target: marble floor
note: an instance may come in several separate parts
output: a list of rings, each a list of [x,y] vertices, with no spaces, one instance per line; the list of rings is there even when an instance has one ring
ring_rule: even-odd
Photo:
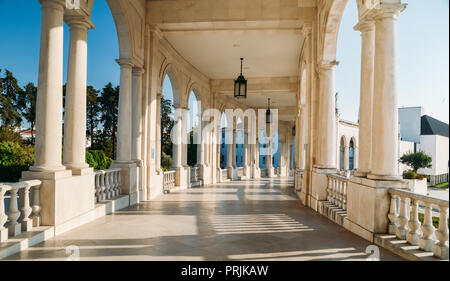
[[[8,258],[6,260],[68,260],[79,255],[80,260],[192,260],[196,261],[211,260],[217,261],[228,260],[258,260],[365,260],[369,257],[365,252],[370,243],[351,233],[310,209],[302,206],[292,189],[292,180],[277,178],[224,183],[206,187],[182,190],[161,196],[155,200],[125,209],[104,217],[37,245]],[[380,260],[402,260],[397,256],[382,249]]]

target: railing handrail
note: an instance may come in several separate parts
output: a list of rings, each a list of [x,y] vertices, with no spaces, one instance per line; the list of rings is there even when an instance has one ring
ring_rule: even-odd
[[[390,188],[389,191],[390,194],[399,196],[406,197],[420,201],[426,203],[430,203],[438,206],[442,206],[449,207],[449,201],[429,196],[425,195],[418,194],[410,191],[409,190],[401,189]]]
[[[338,174],[328,174],[328,177],[335,178],[341,180],[348,181],[349,179],[348,177]]]

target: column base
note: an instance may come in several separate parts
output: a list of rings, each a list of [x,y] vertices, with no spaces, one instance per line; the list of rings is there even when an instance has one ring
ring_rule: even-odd
[[[8,229],[6,228],[2,229],[0,231],[0,243],[4,242],[8,240]]]
[[[401,181],[402,179],[402,177],[398,175],[380,175],[369,173],[368,175],[367,173],[367,178],[370,179],[374,180],[389,181]]]
[[[327,200],[328,175],[329,174],[333,174],[337,172],[336,168],[332,168],[314,167],[312,173],[312,182],[311,184],[312,188],[310,196],[310,207],[316,211],[318,211],[319,205],[319,201],[323,201]]]
[[[55,172],[48,171],[44,172],[26,171],[22,173],[21,181],[37,179],[43,181],[40,190],[40,196],[42,208],[40,215],[40,219],[43,226],[58,226],[95,208],[95,173],[73,176],[71,170],[64,170]],[[33,224],[36,223],[39,218],[33,218]]]
[[[447,245],[441,245],[437,244],[434,246],[434,250],[433,252],[435,256],[443,260],[448,260],[449,258],[449,246]]]
[[[349,180],[347,191],[347,217],[344,227],[356,234],[372,242],[374,241],[374,234],[387,233],[389,230],[389,222],[388,215],[390,208],[390,196],[388,192],[390,188],[407,188],[407,182],[401,181],[390,181],[376,180],[353,176]]]
[[[361,177],[362,177],[366,178],[369,173],[370,172],[361,171],[357,170],[354,174],[354,176]]]
[[[232,174],[231,178],[233,181],[237,181],[240,180],[238,167],[234,167],[230,170],[232,170],[231,176]]]
[[[181,188],[187,188],[190,182],[190,180],[189,169],[188,169],[184,166],[180,167],[176,167],[174,168],[176,172],[175,181],[175,186]]]
[[[8,228],[8,233],[9,237],[13,237],[17,236],[21,234],[21,224],[19,223],[14,224],[16,225],[9,225]]]
[[[135,162],[117,161],[112,164],[112,168],[122,168],[121,175],[121,194],[125,194],[129,195],[129,201],[130,199],[129,205],[131,206],[137,204],[139,200],[139,196],[137,186],[137,167]]]
[[[266,168],[266,177],[268,178],[272,178],[276,177],[275,170],[275,168],[271,167],[273,168]]]

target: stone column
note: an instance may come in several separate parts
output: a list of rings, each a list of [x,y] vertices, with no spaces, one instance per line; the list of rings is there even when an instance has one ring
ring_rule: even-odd
[[[398,164],[398,113],[397,90],[397,57],[396,28],[397,18],[399,14],[405,7],[403,4],[382,6],[375,16],[376,23],[375,40],[375,61],[374,86],[372,136],[372,160],[371,171],[367,178],[383,180],[397,180],[402,178],[398,174],[397,166]],[[360,145],[364,142],[360,140]]]
[[[355,158],[355,166],[358,166],[358,170],[355,175],[363,177],[369,173],[371,168],[372,138],[372,109],[373,101],[374,79],[375,49],[375,25],[373,20],[367,20],[362,22],[355,27],[355,30],[360,30],[362,39],[361,72],[360,106],[359,127],[359,140],[361,152],[361,157]]]
[[[304,170],[305,163],[304,162],[304,131],[305,133],[304,126],[305,122],[304,121],[304,110],[303,106],[300,106],[299,111],[299,123],[298,134],[296,137],[296,150],[297,148],[296,154],[298,157],[297,163],[298,165],[296,168],[299,170]]]
[[[275,172],[274,174],[273,161],[273,138],[274,137],[270,138],[267,144],[267,148],[266,163],[267,177],[272,178],[270,177],[274,177]]]
[[[117,158],[116,162],[123,163],[131,163],[132,161],[132,89],[132,70],[133,66],[129,60],[118,60],[120,67],[120,81],[119,104],[118,130],[117,145]]]
[[[249,166],[248,161],[248,155],[249,151],[248,146],[249,146],[248,141],[248,132],[246,132],[247,128],[246,126],[243,133],[244,142],[243,147],[243,158],[244,176],[247,178],[249,178],[249,174],[248,167]]]
[[[142,76],[144,72],[144,69],[139,67],[134,67],[132,70],[132,137],[132,147],[131,153],[132,161],[136,163],[136,187],[139,192],[142,190],[143,176],[142,138],[143,130],[142,126],[143,122],[142,117]]]
[[[226,134],[225,138],[227,141],[226,145],[227,149],[227,163],[226,168],[228,169],[232,169],[233,167],[233,147],[234,140],[233,129],[226,128],[225,131],[227,135]],[[229,135],[230,134],[232,135]]]
[[[161,173],[161,158],[162,154],[161,143],[161,107],[162,93],[158,93],[157,95],[156,116],[156,146],[155,157],[156,157],[155,161],[156,169],[157,173]]]
[[[141,68],[135,67],[132,71],[132,100],[133,104],[132,115],[132,160],[136,162],[138,166],[141,166],[142,158],[141,150],[142,142],[142,87],[142,76],[145,71]]]
[[[92,172],[92,169],[84,170],[90,166],[85,162],[86,140],[86,99],[87,61],[87,37],[88,29],[92,28],[93,26],[89,19],[83,16],[69,16],[64,18],[70,29],[69,56],[67,76],[66,99],[65,106],[63,162],[66,167],[72,170],[73,174],[81,175],[82,171]]]
[[[42,0],[41,33],[38,80],[38,88],[36,106],[36,130],[35,161],[30,170],[38,172],[43,171],[59,171],[66,169],[61,163],[62,131],[62,107],[63,63],[63,20],[65,1],[60,1]]]
[[[319,164],[320,168],[331,169],[336,169],[336,124],[335,101],[335,87],[334,83],[335,69],[338,63],[336,62],[332,62],[327,64],[322,64],[320,67],[320,110],[319,114],[320,134],[319,138],[320,154]]]

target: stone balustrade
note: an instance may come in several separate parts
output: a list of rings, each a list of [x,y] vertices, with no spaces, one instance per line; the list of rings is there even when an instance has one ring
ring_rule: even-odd
[[[110,200],[120,195],[121,193],[121,168],[114,168],[112,169],[104,170],[100,170],[95,172],[95,194],[96,202],[102,202],[100,201]]]
[[[238,177],[242,178],[244,175],[244,169],[245,168],[241,167],[236,168],[238,169]]]
[[[225,181],[229,179],[229,170],[227,169],[222,169],[221,172],[221,181]]]
[[[327,199],[327,201],[340,208],[344,210],[348,209],[347,208],[347,191],[349,179],[348,177],[336,174],[329,174],[328,176]]]
[[[170,171],[167,171],[163,173],[163,192],[165,193],[169,193],[170,191],[171,190],[175,188],[176,171],[174,170]]]
[[[191,167],[190,170],[190,182],[191,184],[196,183],[200,180],[199,174],[200,172],[200,167],[194,166],[196,167]]]
[[[41,217],[40,213],[41,209],[40,196],[40,191],[41,181],[37,180],[31,180],[15,183],[0,183],[0,242],[4,242],[8,240],[8,238],[17,236],[23,232],[29,232],[32,228],[39,227],[41,223]]]
[[[436,257],[445,260],[449,260],[449,241],[448,218],[449,201],[434,198],[398,189],[390,189],[389,193],[391,197],[390,211],[388,215],[389,223],[389,227],[388,232],[401,240],[406,240],[409,244],[417,246],[418,244],[420,250],[427,252],[433,252]],[[439,219],[439,225],[437,231],[433,224],[433,219],[434,213]],[[423,214],[423,224],[419,219],[419,212]]]
[[[294,175],[295,191],[300,192],[301,192],[302,187],[303,177],[304,171],[302,170],[295,170]]]

